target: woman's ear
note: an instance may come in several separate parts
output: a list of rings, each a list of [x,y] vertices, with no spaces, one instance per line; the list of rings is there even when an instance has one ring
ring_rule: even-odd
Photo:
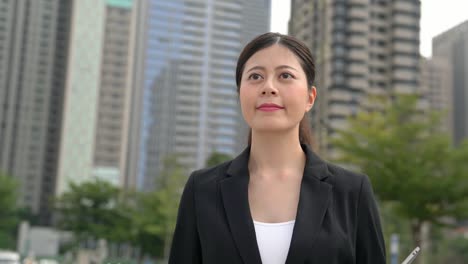
[[[311,110],[313,106],[316,98],[317,93],[316,88],[315,86],[312,86],[308,93],[307,104],[306,108],[306,112],[310,111],[310,108]]]

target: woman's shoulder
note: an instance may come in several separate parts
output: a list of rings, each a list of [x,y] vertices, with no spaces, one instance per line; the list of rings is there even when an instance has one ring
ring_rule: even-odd
[[[357,172],[350,169],[339,166],[339,165],[327,162],[328,172],[329,172],[329,176],[326,181],[331,184],[336,191],[349,192],[358,193],[362,191],[363,185],[367,185],[369,182],[368,176],[362,173]]]
[[[202,185],[206,184],[215,183],[222,179],[226,177],[226,174],[229,167],[232,162],[232,160],[231,160],[212,166],[196,170],[192,172],[190,177],[192,177],[195,185]]]
[[[309,166],[306,170],[307,173],[315,174],[316,178],[332,186],[335,192],[343,192],[347,193],[352,192],[360,192],[363,185],[369,182],[368,177],[364,174],[357,172],[351,168],[346,168],[338,164],[334,163],[322,158],[318,155],[307,145],[303,145],[303,149],[304,149],[308,158],[308,162]]]

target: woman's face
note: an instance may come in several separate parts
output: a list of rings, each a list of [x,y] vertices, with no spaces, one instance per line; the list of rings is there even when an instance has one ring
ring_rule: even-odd
[[[258,51],[246,61],[240,84],[240,100],[242,113],[244,118],[253,131],[262,132],[286,132],[297,128],[305,113],[312,108],[316,95],[316,91],[315,87],[308,89],[306,76],[297,57],[288,49],[280,45],[274,45]]]

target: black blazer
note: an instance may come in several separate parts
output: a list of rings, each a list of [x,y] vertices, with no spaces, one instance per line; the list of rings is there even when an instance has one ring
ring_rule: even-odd
[[[385,263],[385,246],[378,211],[370,182],[366,176],[354,173],[323,161],[306,145],[302,145],[307,158],[300,190],[300,195],[295,224],[286,264],[306,263],[311,264],[351,263],[366,264],[378,264]],[[233,160],[214,167],[193,172],[186,185],[182,196],[169,260],[169,264],[209,263],[218,264],[244,263],[249,264],[260,264],[261,260],[256,240],[255,230],[248,203],[248,184],[249,180],[248,163],[250,149],[248,148]]]

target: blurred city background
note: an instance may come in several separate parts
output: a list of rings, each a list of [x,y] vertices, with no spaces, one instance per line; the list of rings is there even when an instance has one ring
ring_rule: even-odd
[[[323,158],[369,175],[380,207],[388,254],[388,264],[400,263],[417,245],[423,249],[417,263],[468,263],[468,104],[468,4],[463,1],[445,0],[223,0],[0,0],[0,263],[166,263],[181,192],[190,171],[223,162],[233,157],[246,147],[248,131],[240,112],[235,82],[236,60],[243,46],[256,35],[270,31],[296,36],[307,44],[316,59],[318,97],[310,117],[317,151]]]

